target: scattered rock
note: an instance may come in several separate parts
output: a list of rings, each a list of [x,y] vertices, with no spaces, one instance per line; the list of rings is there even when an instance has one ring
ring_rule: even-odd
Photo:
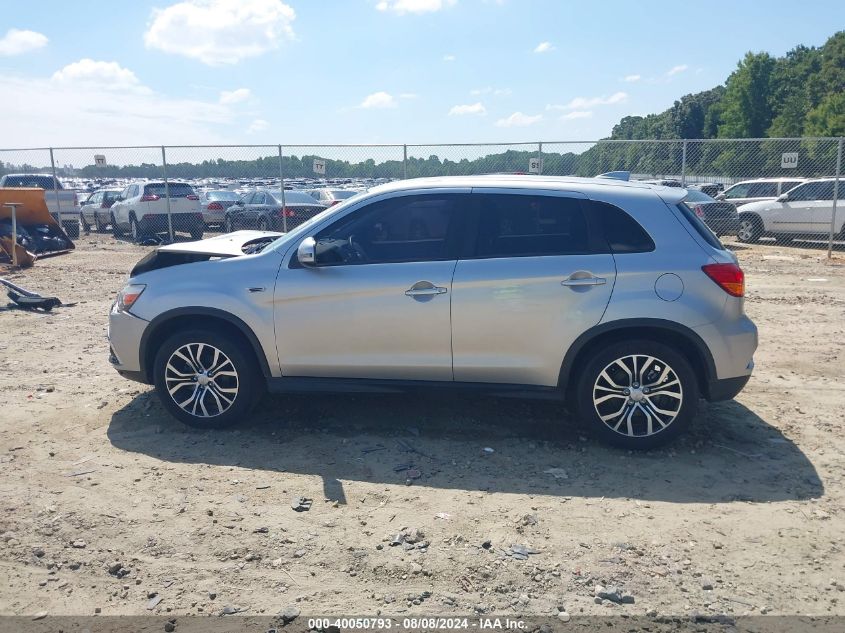
[[[707,578],[702,578],[701,581],[701,586],[702,590],[713,590],[714,586],[714,585],[713,581]]]
[[[38,612],[32,616],[31,620],[40,620],[46,618],[48,614],[46,611],[40,611],[42,612]]]
[[[596,586],[595,593],[596,598],[600,598],[602,600],[607,600],[619,604],[632,604],[636,601],[633,596],[629,594],[623,593],[621,589],[617,587],[609,587],[606,589],[600,586]]]
[[[291,622],[297,618],[300,614],[300,609],[295,606],[288,606],[278,614],[285,624]]]
[[[169,621],[165,623],[164,628],[165,633],[172,633],[175,631],[176,627],[175,621]]]
[[[87,544],[84,540],[76,540],[71,543],[73,548],[82,549],[86,548]]]
[[[107,570],[110,575],[118,575],[123,568],[123,564],[121,562],[115,561],[108,566]]]
[[[163,597],[159,595],[154,595],[148,602],[146,606],[146,610],[154,610],[163,599]]]
[[[39,547],[35,547],[32,551],[33,555],[39,558],[43,557],[45,555],[45,551],[43,548]]]
[[[565,611],[559,611],[557,615],[559,619],[563,622],[568,622],[572,619],[569,613]]]

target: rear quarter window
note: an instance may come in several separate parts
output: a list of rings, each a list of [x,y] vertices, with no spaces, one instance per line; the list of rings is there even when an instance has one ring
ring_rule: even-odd
[[[697,233],[712,247],[721,250],[725,250],[725,248],[718,238],[702,220],[684,203],[680,202],[676,206],[680,211],[684,217]]]
[[[612,253],[638,253],[654,251],[655,246],[653,240],[643,227],[626,212],[614,205],[607,203],[595,201],[589,201],[590,213],[599,227]]]

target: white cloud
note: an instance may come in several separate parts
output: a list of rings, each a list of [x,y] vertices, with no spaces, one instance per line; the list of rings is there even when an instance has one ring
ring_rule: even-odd
[[[624,77],[624,81],[627,82],[631,83],[639,81],[641,79],[641,75],[637,74],[631,74]]]
[[[157,93],[142,84],[133,72],[113,62],[81,60],[63,67],[51,77],[24,76],[0,73],[0,83],[15,99],[0,99],[0,120],[16,122],[4,128],[4,142],[12,146],[146,145],[163,143],[180,144],[222,144],[239,140],[228,135],[239,121],[229,106],[214,102],[179,98]],[[139,150],[122,154],[126,162],[154,162],[160,159],[160,152]],[[57,161],[94,160],[88,153],[79,152],[64,159],[59,152]],[[116,163],[121,156],[109,156]]]
[[[672,76],[685,71],[688,69],[688,65],[684,64],[680,64],[682,65],[677,65],[670,69],[666,74],[668,76]]]
[[[456,56],[449,54],[442,56],[442,60],[445,62],[452,62],[456,60]]]
[[[46,36],[38,32],[27,30],[20,30],[12,28],[8,30],[4,36],[0,39],[0,56],[13,56],[22,54],[46,46],[49,40]]]
[[[282,40],[295,38],[292,26],[295,17],[294,9],[279,0],[183,0],[164,9],[154,9],[151,22],[143,37],[147,47],[195,59],[211,66],[219,66],[235,64],[244,59],[261,55],[278,47]]]
[[[457,0],[381,0],[376,5],[377,10],[385,12],[389,11],[400,15],[408,13],[415,14],[419,14],[439,11],[445,7],[454,5]]]
[[[221,91],[219,101],[222,104],[230,104],[239,103],[248,100],[251,96],[251,91],[247,88],[241,88],[231,91]]]
[[[254,119],[246,130],[247,134],[253,134],[264,130],[268,128],[269,124],[267,120],[261,119]]]
[[[587,118],[591,118],[593,114],[592,111],[587,111],[575,110],[561,116],[560,119],[563,120],[570,120]]]
[[[506,96],[511,94],[512,90],[508,88],[499,89],[497,88],[493,88],[489,86],[481,89],[474,89],[470,91],[470,95],[477,96],[487,94],[492,94],[496,96]]]
[[[152,91],[142,84],[135,74],[130,70],[122,67],[116,62],[97,61],[85,58],[67,65],[53,74],[52,81],[57,84],[74,85],[84,85],[110,91],[120,91],[147,94]]]
[[[396,107],[396,102],[393,96],[383,90],[369,95],[362,101],[359,107],[365,109],[383,109]]]
[[[448,114],[451,116],[458,115],[486,115],[486,107],[480,102],[472,104],[460,105],[456,105],[451,108]]]
[[[628,98],[628,94],[624,92],[617,92],[608,97],[594,97],[590,98],[582,97],[577,97],[572,100],[566,105],[555,105],[551,104],[546,106],[546,110],[582,110],[601,105],[611,105],[625,102]]]
[[[536,53],[544,53],[554,51],[556,47],[549,42],[545,41],[546,42],[542,42],[536,46],[533,52]]]
[[[542,119],[542,115],[527,115],[520,112],[515,112],[507,117],[496,121],[495,125],[498,127],[524,127],[532,125],[538,122]]]

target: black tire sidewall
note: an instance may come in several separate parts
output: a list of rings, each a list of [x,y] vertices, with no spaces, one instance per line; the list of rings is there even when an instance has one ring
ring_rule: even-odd
[[[588,430],[606,442],[630,450],[643,450],[653,448],[669,442],[687,429],[693,420],[698,409],[699,391],[696,374],[686,357],[669,346],[653,341],[645,339],[613,343],[601,348],[587,362],[578,381],[576,396],[578,417]],[[679,414],[666,429],[647,437],[628,437],[615,432],[602,421],[595,410],[593,403],[593,387],[600,372],[614,360],[632,354],[652,356],[670,365],[680,380],[683,391],[683,401]]]
[[[252,409],[261,393],[259,382],[262,378],[251,355],[243,349],[244,343],[219,332],[203,330],[186,330],[174,334],[161,345],[154,360],[154,385],[160,400],[167,411],[180,422],[192,427],[206,429],[223,428],[237,423]],[[229,357],[238,373],[238,393],[232,406],[225,412],[212,418],[199,418],[191,415],[176,404],[166,388],[164,372],[167,361],[175,350],[188,343],[206,343],[219,349]]]

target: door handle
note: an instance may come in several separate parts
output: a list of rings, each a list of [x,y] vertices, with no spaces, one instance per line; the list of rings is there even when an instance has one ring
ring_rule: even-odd
[[[439,287],[431,286],[433,287],[413,288],[406,290],[404,294],[409,297],[426,296],[430,296],[444,294],[447,292],[447,288],[443,287]]]
[[[571,277],[561,282],[561,285],[568,287],[597,286],[606,284],[606,278],[592,277],[583,277],[573,278]]]

